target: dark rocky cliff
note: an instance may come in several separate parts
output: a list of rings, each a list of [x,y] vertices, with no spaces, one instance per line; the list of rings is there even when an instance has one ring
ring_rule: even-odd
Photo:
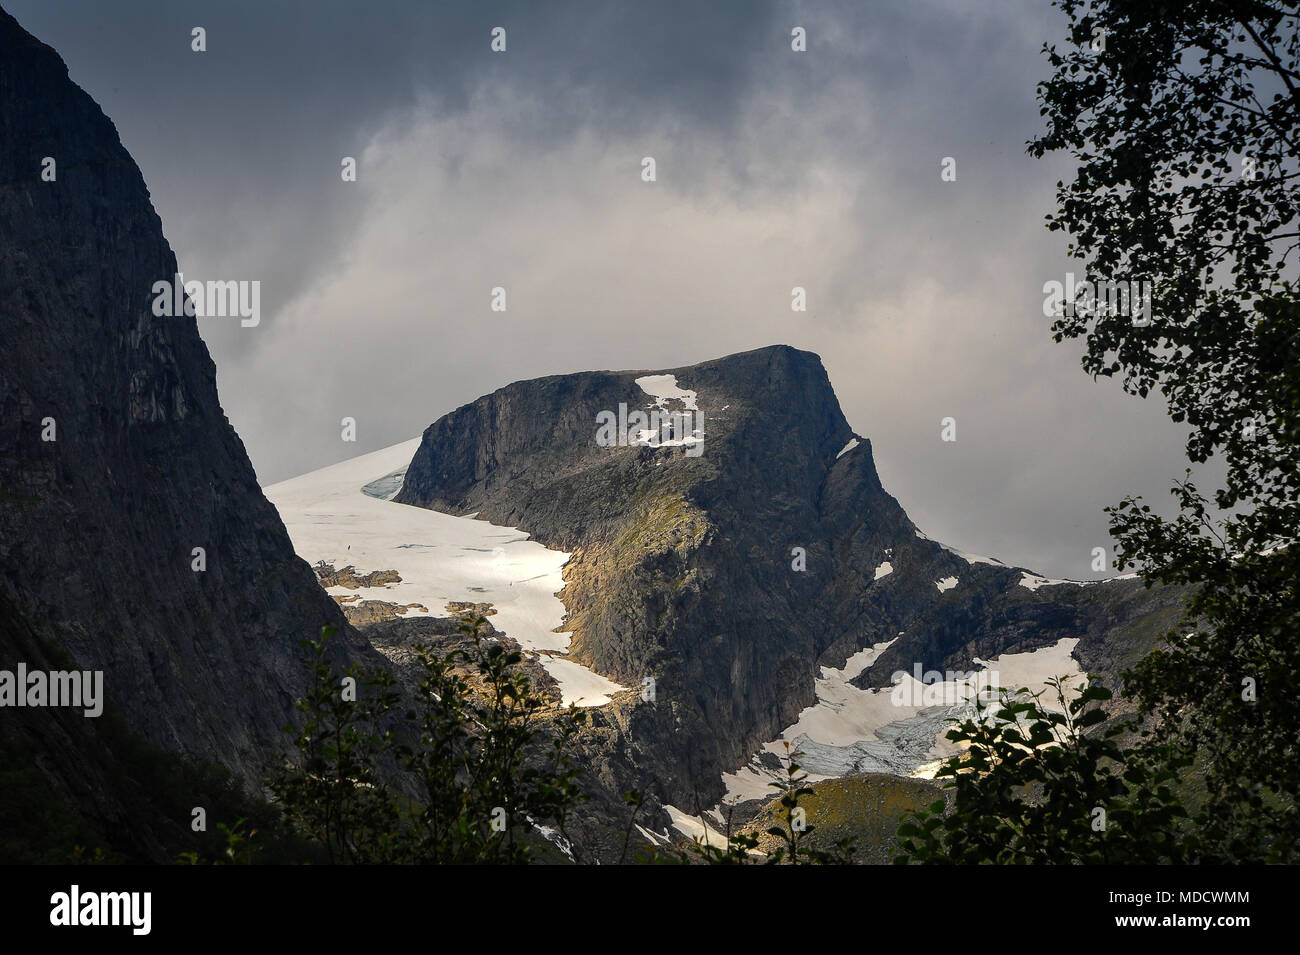
[[[718,773],[738,767],[812,702],[819,665],[838,666],[860,649],[904,634],[862,678],[871,685],[887,685],[894,669],[974,669],[972,658],[1033,649],[1067,637],[1086,638],[1095,658],[1134,621],[1178,602],[1175,594],[1150,594],[1140,581],[1022,588],[1022,570],[968,560],[919,534],[898,503],[881,487],[867,439],[840,455],[852,436],[818,356],[781,345],[664,372],[591,372],[515,383],[448,414],[427,429],[396,500],[520,527],[550,546],[572,551],[563,593],[575,658],[632,687],[653,676],[655,701],[622,698],[593,717],[617,742],[607,747],[653,782],[665,802],[712,804],[721,791]],[[680,387],[696,392],[704,423],[704,453],[691,458],[682,447],[602,447],[596,443],[596,416],[601,410],[647,407],[652,401],[635,382],[647,374],[673,374]],[[806,571],[793,570],[795,547],[806,550]],[[877,579],[875,570],[888,560],[894,571]],[[957,586],[941,591],[937,581],[957,577]]]
[[[72,82],[60,57],[0,10],[0,500],[0,584],[9,600],[84,668],[105,670],[105,697],[147,741],[222,761],[250,781],[259,779],[265,757],[279,749],[302,678],[296,641],[329,623],[340,626],[354,652],[374,658],[292,548],[276,510],[264,499],[242,444],[220,409],[212,362],[192,318],[157,318],[151,313],[152,284],[174,275],[177,265],[138,169],[122,145],[113,125],[89,96]],[[20,644],[6,640],[0,667],[13,668]],[[194,547],[206,549],[206,572],[190,569]],[[42,181],[42,159],[56,160],[56,181]],[[45,418],[53,419],[57,441],[41,440]]]

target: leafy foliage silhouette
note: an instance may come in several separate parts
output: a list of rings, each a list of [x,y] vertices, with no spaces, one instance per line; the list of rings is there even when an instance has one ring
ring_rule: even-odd
[[[1056,695],[1057,708],[1042,705],[1043,692],[1001,690],[999,702],[988,704],[977,698],[973,715],[957,720],[945,737],[965,748],[945,761],[935,776],[956,792],[952,811],[941,799],[901,824],[898,863],[1055,863],[1094,864],[1182,862],[1188,836],[1177,828],[1187,815],[1171,785],[1177,776],[1174,767],[1151,765],[1121,748],[1116,738],[1130,728],[1123,720],[1092,734],[1087,732],[1107,719],[1100,704],[1112,697],[1106,688],[1088,682],[1071,698],[1068,681],[1058,678],[1047,682]]]
[[[1074,181],[1058,183],[1057,212],[1048,216],[1049,228],[1071,234],[1070,252],[1100,278],[1138,277],[1154,283],[1154,319],[1147,325],[1086,302],[1060,316],[1052,327],[1056,340],[1085,339],[1084,370],[1096,377],[1120,376],[1125,390],[1140,397],[1159,392],[1173,421],[1188,426],[1187,462],[1221,461],[1225,477],[1210,494],[1197,488],[1190,470],[1172,489],[1179,514],[1167,519],[1133,496],[1109,509],[1119,568],[1138,567],[1147,580],[1193,587],[1185,618],[1160,647],[1125,676],[1125,687],[1156,727],[1141,758],[1179,768],[1191,761],[1205,774],[1206,801],[1195,813],[1196,844],[1187,848],[1200,861],[1300,862],[1300,750],[1295,729],[1300,722],[1300,548],[1300,302],[1296,297],[1297,185],[1300,177],[1300,10],[1295,3],[1225,0],[1156,4],[1137,0],[1061,0],[1074,49],[1043,48],[1055,73],[1038,90],[1047,132],[1028,144],[1032,156],[1063,150],[1077,162]]]
[[[415,657],[422,672],[413,704],[398,720],[399,695],[388,672],[350,667],[343,674],[356,680],[356,699],[344,698],[341,679],[331,668],[327,648],[333,629],[324,627],[318,639],[303,641],[311,655],[312,689],[298,705],[304,721],[293,732],[296,754],[268,783],[292,827],[324,846],[330,862],[345,864],[400,863],[525,863],[534,858],[537,838],[523,836],[548,823],[566,840],[565,825],[570,810],[584,798],[569,750],[586,715],[572,706],[555,714],[553,704],[533,691],[530,679],[519,670],[522,653],[486,636],[483,616],[465,617],[459,629],[472,640],[472,649],[441,653],[420,646]],[[414,797],[393,790],[398,770],[414,785]],[[543,732],[541,715],[549,716],[549,731]]]

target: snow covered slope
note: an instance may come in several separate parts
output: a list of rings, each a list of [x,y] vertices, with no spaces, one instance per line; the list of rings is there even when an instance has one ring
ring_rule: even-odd
[[[799,761],[811,782],[869,771],[932,777],[941,759],[957,751],[944,737],[950,726],[948,719],[970,715],[969,694],[987,685],[1013,689],[1024,687],[1035,693],[1046,688],[1046,680],[1058,676],[1070,677],[1070,688],[1077,692],[1083,674],[1071,654],[1079,640],[1069,638],[1031,652],[1004,654],[990,661],[976,661],[986,667],[964,681],[944,681],[929,685],[918,683],[911,674],[903,675],[892,689],[860,689],[850,683],[898,639],[894,638],[853,655],[842,669],[824,668],[816,684],[817,702],[800,713],[797,721],[755,755],[745,767],[723,776],[729,802],[771,797],[774,791],[769,784],[783,775],[774,757],[785,756],[785,743],[804,754]],[[1060,709],[1050,689],[1040,700],[1045,707]],[[951,699],[952,703],[924,705],[930,699]]]
[[[558,631],[566,609],[556,594],[563,586],[561,571],[571,555],[544,547],[520,530],[387,501],[401,486],[403,474],[421,440],[417,438],[267,487],[264,494],[278,509],[297,553],[312,564],[323,560],[339,568],[353,564],[359,573],[395,569],[403,580],[397,584],[356,590],[330,588],[330,593],[427,607],[429,615],[445,616],[448,601],[489,602],[497,609],[492,625],[518,641],[526,650],[539,651],[539,660],[560,685],[564,703],[598,707],[623,687],[564,657],[572,635]],[[404,615],[423,616],[417,609]]]

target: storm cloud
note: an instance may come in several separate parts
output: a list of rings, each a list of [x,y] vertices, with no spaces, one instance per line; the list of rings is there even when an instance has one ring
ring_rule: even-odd
[[[1169,481],[1182,473],[1182,434],[1155,400],[1141,402],[1079,370],[1080,345],[1052,343],[1042,284],[1081,269],[1042,223],[1067,164],[1029,158],[1024,144],[1041,129],[1034,86],[1049,75],[1040,45],[1064,42],[1061,14],[1042,3],[891,2],[883,3],[222,3],[5,0],[7,10],[66,59],[72,77],[103,106],[141,167],[186,278],[260,280],[263,318],[255,329],[217,318],[199,321],[217,366],[222,403],[265,484],[413,437],[443,413],[513,380],[580,370],[674,367],[778,342],[820,353],[852,427],[872,440],[881,479],[931,538],[1056,576],[1091,578],[1092,548],[1110,546],[1103,507],[1135,492],[1164,503]],[[341,417],[357,419],[357,443],[340,441]],[[792,287],[807,289],[808,311],[791,312]],[[957,441],[940,441],[941,418],[956,418]],[[506,28],[507,51],[490,51],[491,29]],[[357,158],[357,182],[339,176],[343,156]],[[207,52],[190,50],[194,26],[206,29]],[[508,311],[489,309],[495,286],[507,291]],[[806,29],[807,52],[790,49],[793,27]],[[656,159],[656,182],[641,180],[644,156]],[[945,157],[956,161],[956,181],[940,179]]]

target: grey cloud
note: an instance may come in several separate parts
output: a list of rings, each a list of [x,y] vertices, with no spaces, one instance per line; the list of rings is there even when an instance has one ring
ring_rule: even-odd
[[[1136,491],[1163,502],[1168,479],[1181,473],[1180,435],[1155,402],[1138,402],[1080,372],[1077,347],[1052,344],[1042,309],[1041,283],[1073,267],[1041,223],[1064,165],[1029,159],[1023,145],[1039,128],[1033,85],[1047,74],[1040,43],[1059,40],[1059,14],[1037,3],[566,3],[48,3],[20,0],[5,7],[68,61],[71,75],[105,106],[143,170],[186,275],[262,279],[264,320],[257,330],[205,319],[225,407],[266,483],[413,436],[441,413],[511,380],[589,368],[667,368],[779,341],[821,353],[852,425],[872,440],[884,482],[931,537],[1057,576],[1087,577],[1091,547],[1109,545],[1102,507]],[[511,310],[503,317],[487,311],[488,288],[507,285]],[[499,23],[509,30],[509,53],[488,54],[488,30]],[[341,156],[363,157],[360,183],[339,182]],[[789,312],[790,286],[809,287],[810,312]],[[341,416],[358,417],[359,445],[339,442]],[[190,26],[208,28],[209,53],[189,52]],[[658,158],[660,182],[640,183],[639,158]],[[809,53],[789,52],[790,26],[808,29]],[[958,417],[958,443],[939,442],[939,418]],[[941,157],[957,158],[958,182],[939,181]]]

